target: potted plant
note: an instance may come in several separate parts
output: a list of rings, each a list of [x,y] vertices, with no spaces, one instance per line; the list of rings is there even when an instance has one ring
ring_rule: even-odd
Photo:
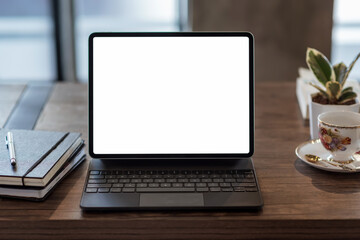
[[[328,59],[320,52],[312,48],[308,48],[306,54],[306,61],[309,68],[313,73],[320,84],[321,85],[310,82],[309,84],[316,88],[320,92],[310,95],[309,105],[310,134],[312,139],[318,138],[318,129],[317,118],[320,113],[331,111],[350,111],[359,112],[360,103],[357,99],[357,94],[354,92],[352,87],[344,87],[347,79],[353,67],[360,56],[360,52],[356,57],[352,63],[348,67],[342,62],[332,66]]]

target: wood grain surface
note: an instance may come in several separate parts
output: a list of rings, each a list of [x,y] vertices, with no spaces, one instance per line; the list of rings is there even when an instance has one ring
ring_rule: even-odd
[[[263,82],[256,85],[255,154],[253,158],[265,204],[263,210],[258,212],[218,211],[194,211],[102,212],[93,213],[81,211],[79,205],[89,159],[60,184],[45,202],[30,202],[12,199],[0,199],[0,239],[358,239],[360,232],[360,174],[340,174],[324,172],[310,167],[297,160],[294,151],[297,145],[309,139],[309,129],[303,124],[296,100],[294,82],[289,83],[279,82],[271,83]],[[36,125],[36,129],[48,130],[75,131],[81,132],[87,143],[87,85],[77,84],[57,84]]]

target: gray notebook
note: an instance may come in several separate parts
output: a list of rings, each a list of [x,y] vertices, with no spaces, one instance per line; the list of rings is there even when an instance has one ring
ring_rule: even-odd
[[[50,181],[46,186],[42,188],[34,187],[25,187],[18,186],[20,187],[14,186],[0,186],[0,196],[3,197],[21,198],[23,199],[39,201],[40,200],[44,200],[61,180],[63,179],[71,172],[80,164],[85,160],[85,152],[84,148],[79,147],[81,148],[62,166],[58,172]]]
[[[13,134],[15,147],[16,159],[16,166],[14,167],[10,164],[9,153],[5,143],[5,136],[9,130],[5,129],[0,129],[0,142],[3,138],[3,144],[0,144],[0,184],[5,185],[45,186],[51,178],[61,166],[70,156],[82,142],[79,133],[54,132],[46,131],[22,130],[10,130]]]

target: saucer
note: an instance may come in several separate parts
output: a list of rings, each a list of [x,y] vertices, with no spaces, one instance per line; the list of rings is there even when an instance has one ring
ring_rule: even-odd
[[[323,159],[328,159],[330,154],[322,145],[320,139],[312,140],[302,143],[296,148],[295,152],[298,158],[307,164],[313,167],[323,170],[333,172],[349,173],[360,172],[360,154],[354,154],[353,157],[355,160],[354,162],[347,164],[342,165],[350,167],[355,171],[350,171],[340,167],[341,163],[335,162],[332,164],[325,161],[321,161],[314,163],[310,162],[306,159],[305,155],[309,154],[317,156]]]

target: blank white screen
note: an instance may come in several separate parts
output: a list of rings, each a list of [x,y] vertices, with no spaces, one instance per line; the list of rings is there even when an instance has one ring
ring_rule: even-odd
[[[93,42],[93,150],[95,154],[148,154],[221,153],[250,153],[249,132],[249,39],[245,37],[94,37]]]

